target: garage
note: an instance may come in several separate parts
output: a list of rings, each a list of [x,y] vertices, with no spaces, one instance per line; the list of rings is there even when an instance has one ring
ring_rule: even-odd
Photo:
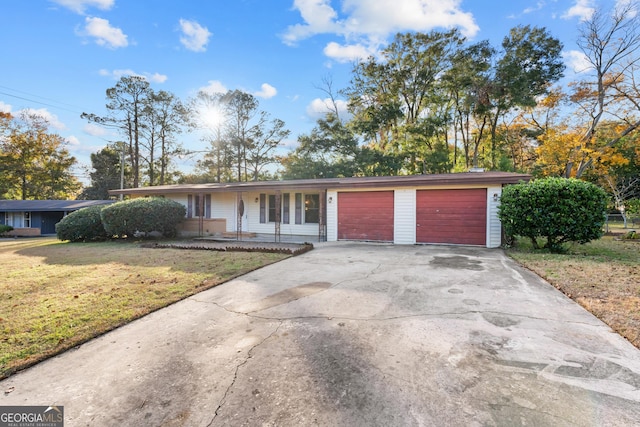
[[[362,240],[392,242],[394,238],[394,191],[368,191],[364,192],[338,192],[338,240]]]
[[[487,188],[476,189],[418,190],[416,196],[416,243],[441,243],[485,246],[487,230]]]

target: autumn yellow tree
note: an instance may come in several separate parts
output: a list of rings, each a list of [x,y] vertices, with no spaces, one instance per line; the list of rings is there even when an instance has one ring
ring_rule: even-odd
[[[74,197],[81,185],[71,173],[71,168],[76,161],[65,147],[66,141],[59,135],[48,132],[48,126],[45,120],[37,116],[24,114],[17,118],[12,118],[6,125],[0,137],[0,180],[3,184],[1,190],[0,198],[7,198],[27,200],[32,199],[62,199]]]
[[[581,119],[580,124],[582,135],[580,141],[579,158],[571,158],[565,169],[566,176],[581,177],[589,168],[593,167],[599,156],[611,155],[611,148],[615,148],[620,141],[640,130],[640,103],[639,68],[637,64],[640,50],[640,19],[635,2],[618,2],[613,10],[598,9],[581,25],[578,43],[589,66],[583,79],[573,84],[571,100],[576,108],[576,117]],[[615,129],[609,128],[607,134],[600,131],[602,124],[606,127],[609,123],[616,123]]]

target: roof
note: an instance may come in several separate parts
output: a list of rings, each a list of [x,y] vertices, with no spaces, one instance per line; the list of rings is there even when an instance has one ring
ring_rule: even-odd
[[[29,212],[44,211],[74,211],[82,208],[91,206],[109,204],[114,202],[111,200],[0,200],[0,211],[15,211],[20,212],[25,211]]]
[[[398,176],[360,177],[313,179],[273,181],[261,181],[222,183],[190,184],[169,185],[115,190],[108,191],[113,195],[125,194],[138,195],[160,195],[176,193],[222,192],[265,191],[284,189],[293,190],[299,190],[312,189],[316,190],[327,189],[353,189],[364,188],[434,186],[459,185],[498,185],[511,184],[531,180],[531,175],[507,172],[466,172],[462,173]]]

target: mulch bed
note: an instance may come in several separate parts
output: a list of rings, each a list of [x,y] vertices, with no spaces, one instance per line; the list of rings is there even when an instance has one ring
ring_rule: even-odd
[[[196,241],[174,242],[167,243],[157,242],[143,243],[141,246],[145,248],[169,248],[178,249],[201,250],[223,251],[234,252],[254,252],[277,253],[296,255],[304,253],[313,249],[313,245],[309,243],[302,244],[288,243],[255,242],[233,241],[226,242],[216,241],[209,241],[200,240]]]

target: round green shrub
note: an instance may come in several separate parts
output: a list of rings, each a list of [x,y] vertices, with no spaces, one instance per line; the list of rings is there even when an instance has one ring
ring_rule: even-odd
[[[0,224],[0,236],[7,232],[12,231],[13,229],[13,227],[8,225]]]
[[[168,237],[175,236],[178,224],[185,219],[186,209],[182,204],[165,198],[137,198],[116,203],[104,208],[101,212],[102,221],[106,230],[111,236],[130,237],[140,234],[146,234],[156,232]]]
[[[105,230],[102,223],[100,213],[104,206],[99,205],[83,208],[73,212],[64,217],[61,221],[57,223],[55,227],[57,236],[59,240],[68,240],[73,242],[84,241],[89,241],[104,240],[110,237]]]
[[[503,189],[499,211],[499,215],[505,235],[509,239],[519,236],[530,238],[535,248],[539,248],[537,238],[547,239],[544,247],[553,252],[562,252],[564,242],[576,242],[582,244],[602,237],[607,205],[607,194],[603,189],[591,183],[575,179],[555,178],[546,178],[508,186]]]

